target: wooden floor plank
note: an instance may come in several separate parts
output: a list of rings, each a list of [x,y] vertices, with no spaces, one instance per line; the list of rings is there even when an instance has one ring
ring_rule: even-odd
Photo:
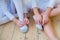
[[[11,40],[14,29],[15,26],[14,23],[11,22],[6,24],[5,23],[4,28],[2,34],[2,35],[1,39],[4,40]]]
[[[34,20],[33,22],[32,17],[30,20],[29,29],[28,33],[26,35],[27,39],[25,40],[37,40],[36,28],[35,25]]]
[[[2,26],[0,26],[0,36],[2,31]]]
[[[16,25],[15,29],[12,40],[25,40],[25,33],[20,32],[20,30]]]
[[[48,38],[44,32],[45,31],[42,31],[38,30],[39,40],[48,40]]]
[[[3,25],[0,25],[0,40],[1,40],[1,37],[3,29]]]
[[[60,40],[60,15],[58,15],[52,18],[52,22],[55,33],[55,34],[59,39]]]

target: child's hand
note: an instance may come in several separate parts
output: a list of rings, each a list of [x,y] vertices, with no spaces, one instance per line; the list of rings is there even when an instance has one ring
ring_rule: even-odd
[[[37,24],[40,24],[42,22],[42,18],[40,14],[36,14],[35,16],[34,14],[34,19]]]
[[[19,21],[16,21],[17,26],[21,27],[25,25],[24,24],[23,22],[18,20]]]
[[[49,16],[48,16],[45,14],[43,14],[43,25],[48,23],[49,21]]]
[[[25,17],[24,19],[24,23],[27,24],[29,24],[29,22],[28,18]]]
[[[24,26],[24,23],[21,21],[15,18],[12,20],[18,27],[20,27]]]

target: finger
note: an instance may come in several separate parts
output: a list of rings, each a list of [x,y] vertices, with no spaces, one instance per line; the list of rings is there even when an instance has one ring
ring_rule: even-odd
[[[42,17],[41,23],[43,26],[43,15]]]
[[[35,24],[39,24],[39,21],[38,20],[34,21],[37,23]]]
[[[19,27],[20,27],[24,26],[21,24],[16,25]]]
[[[25,21],[24,19],[23,24],[26,25],[26,20]]]
[[[40,24],[39,20],[38,19],[37,24]]]
[[[41,23],[43,26],[43,21]]]
[[[21,27],[25,25],[20,25],[20,27]]]
[[[49,22],[47,20],[44,20],[44,25],[45,25]]]
[[[26,20],[24,18],[23,22],[26,23]]]
[[[44,24],[45,25],[50,21],[45,21]]]
[[[45,20],[44,19],[43,26],[45,24]]]
[[[20,24],[23,24],[24,20],[23,22],[21,21],[20,21]]]
[[[50,21],[46,21],[45,24],[46,24]]]
[[[44,19],[42,24],[44,25]]]
[[[36,25],[38,23],[36,19],[35,21]]]
[[[20,23],[22,24],[20,25],[24,26],[25,25],[24,21]]]
[[[42,15],[42,24],[42,26],[44,22],[43,21],[44,20]]]
[[[29,24],[29,20],[27,18],[26,23],[27,24]]]
[[[27,24],[29,24],[29,21],[27,21]]]
[[[42,21],[40,19],[39,24],[42,24]]]

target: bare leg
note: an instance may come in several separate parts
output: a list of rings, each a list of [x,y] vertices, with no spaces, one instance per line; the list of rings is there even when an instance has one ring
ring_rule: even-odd
[[[53,32],[52,25],[51,26],[51,21],[48,21],[50,22],[45,25],[44,26],[44,30],[46,34],[49,38],[51,40],[57,40]]]
[[[50,16],[55,16],[59,14],[60,14],[60,5],[58,5],[57,8],[53,9]]]
[[[57,40],[53,32],[52,25],[51,26],[51,21],[49,21],[49,23],[45,25],[44,26],[44,30],[48,37],[52,40]],[[57,8],[53,9],[51,13],[50,17],[55,16],[59,14],[60,14],[60,5],[58,5]]]
[[[51,40],[57,40],[56,35],[55,37],[52,27],[50,19],[49,21],[50,22],[45,25],[44,26],[44,30],[46,34],[49,38]],[[59,14],[60,14],[60,6],[58,4],[57,8],[53,9],[50,16],[55,16]]]

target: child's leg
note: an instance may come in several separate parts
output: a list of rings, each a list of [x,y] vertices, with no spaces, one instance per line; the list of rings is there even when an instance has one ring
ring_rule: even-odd
[[[12,0],[10,0],[11,2],[10,6],[11,4],[11,11],[10,9],[11,13],[15,14],[16,13],[15,10],[15,6]]]
[[[29,20],[27,14],[28,13],[24,13],[24,20],[25,24],[29,24]]]
[[[19,15],[19,20],[22,21],[23,21],[23,9],[22,0],[18,0],[17,2],[17,0],[13,0],[14,3],[17,11],[18,17]]]
[[[44,30],[47,35],[50,39],[51,40],[57,40],[57,39],[54,34],[53,31],[50,19],[49,21],[50,22],[45,25],[44,26]],[[60,14],[60,6],[57,6],[57,8],[53,9],[50,16],[56,16],[56,15]]]
[[[55,16],[59,14],[60,14],[60,5],[58,5],[57,8],[53,9],[50,16]]]
[[[24,14],[24,9],[23,5],[22,1],[23,2],[22,0],[18,0],[17,2],[17,0],[13,0],[15,4],[18,16],[19,16],[19,20],[22,21],[24,21],[24,16],[27,20],[27,13],[26,15],[27,11],[27,9]]]
[[[44,25],[44,30],[46,34],[49,38],[51,40],[57,40],[55,36],[52,28],[51,21],[48,21],[50,22]]]
[[[21,32],[27,32],[28,29],[24,22],[24,19],[23,14],[24,16],[23,12],[24,14],[23,10],[24,12],[23,8],[23,4],[22,1],[24,0],[13,0],[14,3],[17,11],[18,17],[19,15],[19,20],[23,22],[21,23],[25,24],[23,25],[22,26],[20,29]]]

